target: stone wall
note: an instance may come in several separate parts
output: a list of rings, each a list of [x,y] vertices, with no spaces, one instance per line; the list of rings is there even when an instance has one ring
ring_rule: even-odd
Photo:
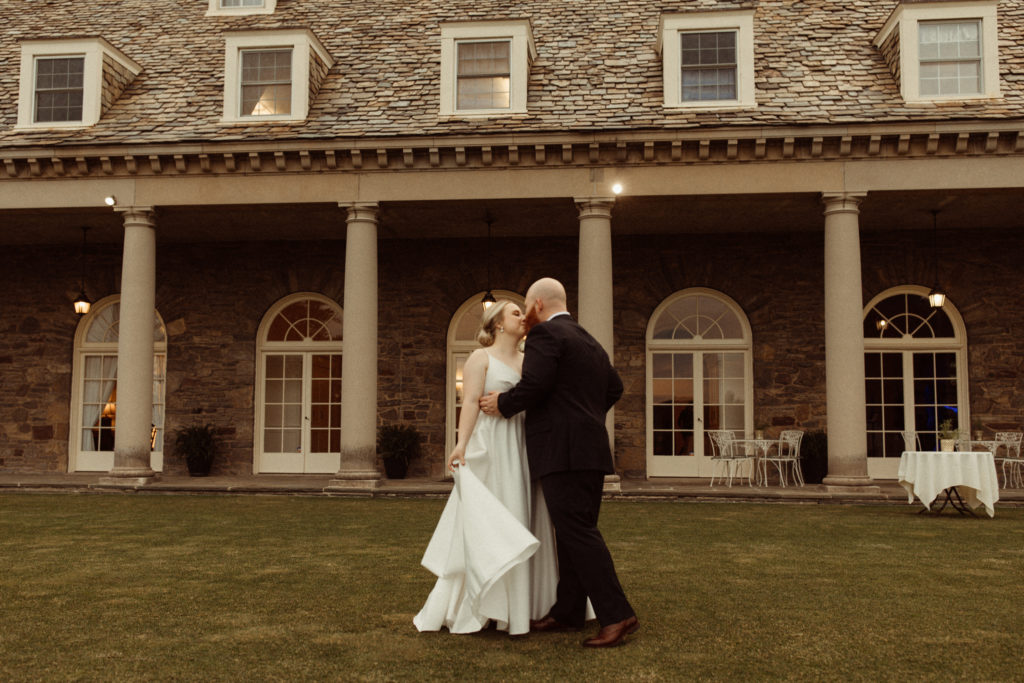
[[[615,237],[615,361],[626,387],[615,413],[617,465],[624,476],[639,477],[645,472],[645,328],[655,308],[673,292],[692,287],[708,287],[734,298],[748,317],[753,332],[754,420],[771,425],[771,434],[788,425],[810,430],[825,428],[822,233],[810,231],[779,234],[690,234]],[[249,474],[252,470],[256,331],[262,317],[277,300],[296,291],[315,291],[343,303],[344,242],[340,241],[181,245],[158,245],[157,306],[168,328],[165,473],[184,473],[183,462],[173,453],[173,433],[191,423],[212,423],[228,446],[214,467],[214,474]],[[66,471],[73,341],[77,320],[70,305],[78,290],[77,248],[8,247],[0,256],[0,281],[6,294],[0,303],[0,471]],[[425,458],[413,465],[413,476],[441,477],[444,459],[446,331],[453,314],[466,299],[488,288],[484,241],[383,239],[379,244],[380,272],[379,423],[410,422],[425,435]],[[1022,238],[1019,233],[950,230],[940,233],[941,282],[964,317],[968,331],[970,391],[973,416],[988,427],[1019,425],[1024,419],[1024,308],[1018,300]],[[535,278],[549,274],[566,282],[571,310],[576,312],[577,242],[574,238],[516,239],[495,239],[490,287],[523,292]],[[887,288],[905,284],[931,285],[930,231],[863,234],[864,302]],[[118,292],[120,245],[91,245],[88,292],[93,301]]]

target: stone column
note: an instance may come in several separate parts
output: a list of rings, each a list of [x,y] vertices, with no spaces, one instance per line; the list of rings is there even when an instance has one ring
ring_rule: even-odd
[[[129,207],[116,210],[123,214],[124,234],[119,323],[115,444],[113,469],[99,483],[109,486],[135,486],[150,483],[158,477],[151,467],[151,440],[153,395],[155,284],[155,222],[152,207]]]
[[[831,487],[866,486],[872,484],[867,471],[862,281],[859,233],[859,205],[865,194],[838,193],[823,195],[825,207],[825,251],[824,255],[826,383],[828,456],[828,474],[823,483]]]
[[[611,213],[615,200],[609,197],[588,197],[575,199],[579,214],[578,314],[580,323],[602,346],[614,363],[613,292]],[[613,454],[614,450],[614,407],[606,415],[606,425]],[[616,474],[606,477],[605,490],[620,490],[620,477]]]
[[[376,203],[339,204],[348,211],[344,279],[344,347],[342,363],[341,467],[327,488],[337,490],[368,490],[376,487],[381,477],[376,462],[377,408],[378,309],[377,239],[378,207]]]

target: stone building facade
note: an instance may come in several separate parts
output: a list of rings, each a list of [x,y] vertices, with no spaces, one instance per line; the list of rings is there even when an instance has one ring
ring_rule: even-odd
[[[1019,379],[1024,361],[1024,308],[1018,300],[1024,188],[1024,4],[1017,0],[877,3],[686,2],[671,11],[645,0],[599,3],[583,18],[565,3],[405,5],[392,11],[324,0],[278,4],[272,15],[207,16],[205,3],[84,3],[67,1],[12,15],[0,63],[0,277],[8,294],[0,305],[0,471],[95,471],[130,484],[185,469],[172,437],[184,425],[210,423],[225,446],[214,472],[228,475],[303,470],[302,460],[265,458],[278,411],[294,407],[299,451],[310,451],[317,429],[301,422],[324,420],[320,473],[337,471],[338,488],[369,486],[380,474],[372,440],[380,424],[409,423],[424,435],[425,455],[412,474],[438,478],[453,435],[458,355],[452,334],[468,306],[489,289],[522,293],[537,276],[555,276],[567,285],[571,308],[608,348],[627,388],[613,415],[616,466],[622,476],[707,476],[705,429],[828,431],[830,484],[856,486],[894,475],[892,453],[899,429],[914,427],[933,438],[941,415],[989,432],[1024,422]],[[531,41],[525,113],[440,114],[443,27],[491,31],[527,18]],[[225,120],[225,46],[264,31],[252,50],[280,49],[273,36],[311,36],[309,83],[291,83],[307,115]],[[676,25],[751,41],[754,106],[666,102],[665,47]],[[980,34],[996,23],[998,52],[980,38],[980,70],[998,61],[998,92],[987,82],[976,95],[907,102],[902,87],[907,25],[956,25],[969,39],[976,21]],[[113,67],[128,82],[94,125],[31,122],[32,65],[92,36],[104,50],[97,85]],[[284,303],[305,297],[344,320],[344,335],[322,354],[310,338],[294,347],[266,337]],[[270,357],[301,356],[306,367],[331,354],[344,368],[335,396],[318,407],[315,374],[293,377],[302,397],[275,403]],[[659,316],[699,300],[735,322],[738,336],[658,338]],[[926,338],[872,327],[898,298],[913,311],[885,314],[895,330],[920,313],[949,319],[950,335]],[[659,353],[718,373],[735,358],[738,375],[672,376],[672,388],[654,368]],[[87,341],[104,308],[117,304],[113,342]],[[117,359],[116,378],[90,374],[87,357]],[[70,307],[82,284],[97,309],[80,319]],[[939,312],[917,303],[935,285],[949,296]],[[872,357],[901,364],[898,375],[872,376]],[[132,74],[104,44],[142,70]],[[106,428],[119,440],[96,450]],[[683,426],[681,414],[696,407],[698,419]],[[158,315],[157,347],[146,337]],[[659,422],[671,403],[673,425]],[[91,227],[83,254],[81,226]]]

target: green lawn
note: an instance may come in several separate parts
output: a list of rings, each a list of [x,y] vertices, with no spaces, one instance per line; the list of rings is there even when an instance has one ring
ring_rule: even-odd
[[[585,634],[538,634],[512,639],[493,631],[467,636],[417,633],[410,621],[434,583],[418,562],[444,501],[240,496],[86,495],[0,494],[0,680],[679,680],[1024,680],[1024,509],[998,508],[995,519],[916,515],[913,506],[764,505],[717,503],[615,502],[605,504],[601,520],[622,580],[642,622],[642,630],[627,646],[611,651],[586,651],[577,644]]]

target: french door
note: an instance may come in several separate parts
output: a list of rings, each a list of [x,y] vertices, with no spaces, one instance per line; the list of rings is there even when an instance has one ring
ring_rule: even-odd
[[[667,351],[650,353],[650,413],[648,417],[652,449],[648,464],[648,476],[710,477],[712,473],[711,448],[707,430],[728,429],[742,435],[745,430],[747,408],[746,401],[746,354],[741,351]]]
[[[260,438],[258,471],[264,473],[335,473],[340,466],[342,353],[290,352],[274,353],[268,352],[262,355],[262,422]]]
[[[938,426],[948,419],[954,427],[970,424],[959,416],[960,395],[958,383],[957,354],[952,351],[895,351],[865,352],[867,442],[869,474],[872,478],[896,478],[900,455],[905,449],[902,430],[915,431],[924,451],[936,450]]]

